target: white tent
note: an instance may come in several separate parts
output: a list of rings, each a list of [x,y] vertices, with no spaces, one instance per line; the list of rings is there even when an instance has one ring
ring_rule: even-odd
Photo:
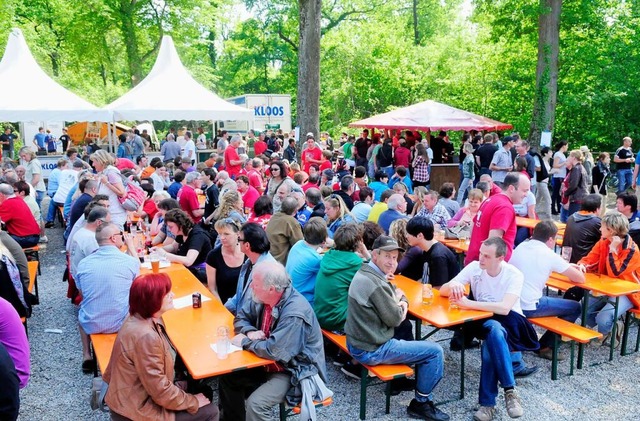
[[[106,110],[100,109],[66,89],[53,80],[42,70],[33,57],[20,30],[15,28],[11,30],[5,52],[0,63],[0,121],[111,121],[111,114]]]
[[[254,111],[227,102],[195,81],[181,63],[172,40],[171,36],[164,36],[157,59],[151,71],[144,80],[120,98],[105,107],[112,112],[115,120],[252,120]]]

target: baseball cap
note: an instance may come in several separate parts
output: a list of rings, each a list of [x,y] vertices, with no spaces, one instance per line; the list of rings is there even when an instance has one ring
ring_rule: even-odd
[[[374,250],[393,251],[395,250],[404,251],[404,249],[400,247],[395,239],[389,236],[380,236],[374,241],[372,249]]]
[[[501,139],[502,145],[506,145],[509,141],[510,142],[514,140],[514,138],[510,136],[506,136]]]

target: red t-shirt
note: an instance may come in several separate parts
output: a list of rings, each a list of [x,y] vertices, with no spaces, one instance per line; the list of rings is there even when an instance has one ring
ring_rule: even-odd
[[[198,210],[200,206],[198,198],[194,188],[188,185],[184,185],[181,189],[179,193],[179,204],[181,209],[188,214],[195,223],[199,223],[202,218],[201,216],[195,216],[193,213],[194,210]]]
[[[242,195],[242,199],[244,204],[245,214],[248,214],[253,211],[253,208],[256,200],[260,197],[260,193],[252,186],[248,186],[248,190]]]
[[[29,208],[22,198],[18,197],[14,197],[6,200],[0,206],[0,218],[6,225],[8,233],[19,237],[23,237],[40,234],[40,228]]]
[[[320,148],[315,147],[312,149],[306,149],[302,154],[303,170],[308,174],[310,170],[310,166],[314,163],[308,161],[309,158],[316,160],[320,160],[322,156],[322,152]]]
[[[121,171],[125,169],[135,169],[135,165],[134,162],[126,158],[116,158],[116,168]]]
[[[321,165],[320,163],[319,172],[321,172],[326,169],[331,169],[332,167],[332,162],[329,160],[325,160]]]
[[[148,219],[150,223],[151,222],[158,211],[158,210],[154,201],[150,198],[145,201],[143,205],[143,211],[148,215]]]
[[[318,186],[316,183],[308,182],[302,186],[302,191],[306,193],[307,190],[311,188],[318,188]]]
[[[259,192],[264,190],[262,176],[256,170],[252,170],[248,173],[248,177],[250,186],[254,187]]]
[[[261,155],[262,154],[267,150],[267,146],[266,142],[262,141],[258,141],[254,143],[254,150],[255,156]]]
[[[490,197],[497,195],[499,195],[501,192],[502,194],[502,189],[498,186],[496,184],[492,184],[492,187],[490,191]]]
[[[240,158],[235,147],[230,146],[225,149],[224,155],[224,159],[225,167],[230,176],[234,179],[238,176],[242,168],[242,164],[235,165],[231,165],[231,161],[239,161]]]
[[[469,247],[464,264],[466,265],[471,262],[479,259],[479,249],[482,242],[488,238],[490,230],[499,229],[504,231],[503,239],[507,244],[506,262],[510,259],[514,245],[517,228],[516,223],[516,216],[513,204],[509,198],[503,194],[498,194],[484,201],[473,220],[473,224]]]
[[[411,153],[409,149],[405,147],[401,146],[396,148],[394,153],[395,165],[398,166],[403,166],[408,169],[410,164],[410,157]]]

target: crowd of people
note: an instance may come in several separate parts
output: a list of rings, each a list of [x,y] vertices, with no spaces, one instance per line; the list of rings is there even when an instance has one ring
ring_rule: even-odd
[[[348,377],[360,378],[360,364],[410,364],[416,366],[416,379],[392,380],[392,393],[413,390],[414,398],[406,409],[411,416],[431,420],[450,419],[434,403],[434,393],[445,369],[442,345],[428,340],[415,340],[408,315],[408,298],[392,281],[397,274],[428,284],[461,308],[491,311],[495,316],[471,325],[464,335],[455,328],[450,350],[477,346],[482,338],[479,403],[474,420],[493,420],[499,388],[503,388],[507,413],[514,419],[525,413],[515,388],[515,378],[532,375],[538,367],[524,363],[523,351],[551,360],[555,334],[547,332],[539,339],[527,317],[556,316],[575,323],[581,314],[579,290],[556,299],[542,293],[551,272],[561,273],[579,285],[590,271],[639,282],[640,259],[634,237],[640,230],[636,193],[626,190],[636,186],[630,138],[614,155],[620,181],[615,210],[604,214],[610,157],[603,152],[594,163],[587,147],[569,151],[567,141],[532,152],[527,141],[514,134],[500,138],[497,134],[464,133],[460,148],[460,177],[430,190],[430,164],[451,162],[455,151],[445,131],[424,138],[418,132],[374,133],[364,129],[358,139],[345,133],[335,142],[325,133],[318,141],[312,132],[297,143],[292,134],[250,131],[247,136],[218,134],[210,160],[197,164],[192,132],[186,131],[182,147],[171,131],[161,145],[161,156],[150,159],[141,151],[126,146],[136,138],[122,134],[116,155],[100,149],[79,159],[75,148],[69,148],[45,187],[36,155],[28,147],[20,150],[23,172],[6,166],[0,186],[0,216],[9,234],[0,236],[0,274],[13,282],[1,287],[0,312],[12,315],[0,324],[0,341],[14,360],[22,388],[30,375],[18,318],[28,316],[33,298],[26,290],[23,248],[38,244],[52,225],[56,209],[62,206],[67,224],[64,234],[68,256],[69,298],[79,306],[78,323],[83,350],[83,373],[95,371],[89,348],[89,334],[119,333],[104,380],[110,384],[106,399],[114,419],[248,420],[269,419],[272,407],[283,401],[293,385],[311,377],[317,388],[326,383],[325,352]],[[220,376],[219,408],[212,404],[211,390],[183,388],[184,367],[174,366],[174,354],[160,317],[172,308],[171,279],[161,274],[140,276],[140,259],[146,251],[135,235],[141,229],[153,254],[185,266],[235,316],[233,344],[277,363],[269,368]],[[602,343],[619,342],[621,327],[613,338],[614,310],[606,297],[591,297],[585,324],[604,334]],[[324,346],[320,328],[346,335],[349,356]],[[470,239],[463,268],[454,252],[437,239],[444,237]],[[568,261],[554,251],[558,229],[551,217],[557,214],[566,225],[562,246],[573,249]],[[620,299],[620,315],[640,303],[633,294]],[[516,215],[540,220],[533,230],[516,226]],[[45,193],[50,196],[52,205],[44,218],[38,212]],[[139,192],[142,196],[133,211],[127,205]]]

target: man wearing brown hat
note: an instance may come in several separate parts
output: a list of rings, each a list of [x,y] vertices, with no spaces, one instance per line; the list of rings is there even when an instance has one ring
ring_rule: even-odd
[[[449,416],[436,408],[433,402],[432,391],[443,376],[443,351],[440,345],[429,341],[410,341],[396,339],[394,330],[404,322],[407,316],[408,302],[402,291],[389,282],[395,271],[400,248],[393,238],[386,236],[380,236],[374,241],[371,261],[360,268],[354,277],[349,288],[347,316],[345,327],[349,352],[360,363],[369,365],[388,364],[415,364],[416,375],[415,398],[411,401],[407,410],[410,415],[418,418],[430,420],[448,420]]]

